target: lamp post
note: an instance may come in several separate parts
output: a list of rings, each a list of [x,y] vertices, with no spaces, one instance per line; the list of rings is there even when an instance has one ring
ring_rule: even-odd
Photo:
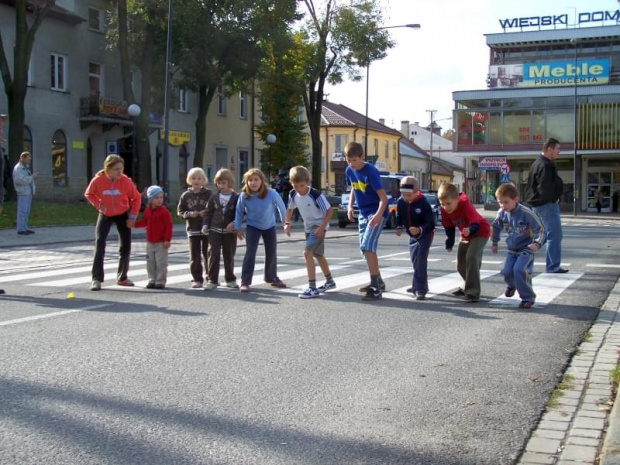
[[[128,106],[127,111],[128,115],[132,118],[132,127],[133,125],[132,134],[132,171],[131,169],[132,178],[136,181],[138,177],[137,168],[138,170],[138,162],[137,139],[136,133],[137,127],[137,119],[141,113],[141,107],[135,103]]]
[[[164,142],[162,162],[162,181],[164,193],[164,204],[168,206],[169,194],[168,168],[169,160],[169,118],[170,96],[170,85],[171,75],[170,70],[172,46],[172,17],[173,11],[172,4],[172,0],[169,0],[168,5],[167,32],[166,58],[165,75],[164,119]]]
[[[276,143],[277,138],[275,134],[271,133],[267,135],[265,140],[268,145],[268,171],[267,175],[269,179],[268,180],[272,179],[271,178],[271,171],[272,149],[272,145]]]
[[[579,196],[578,193],[577,157],[578,133],[577,99],[577,50],[578,40],[574,38],[570,40],[574,47],[574,57],[573,96],[573,124],[574,136],[573,159],[574,176],[573,177],[573,216],[577,216],[577,205]]]
[[[368,157],[368,153],[367,149],[368,145],[368,125],[369,117],[368,119],[369,101],[369,78],[370,56],[368,56],[366,67],[366,91],[365,114],[365,130],[364,149],[364,153],[365,157]],[[422,25],[418,24],[404,24],[406,25],[388,26],[376,28],[379,30],[384,29],[399,28],[403,28],[420,29]]]

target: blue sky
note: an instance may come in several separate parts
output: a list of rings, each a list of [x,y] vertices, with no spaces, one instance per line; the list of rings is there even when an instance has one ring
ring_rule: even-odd
[[[390,29],[391,36],[396,43],[385,59],[372,64],[370,70],[370,81],[369,116],[374,119],[384,118],[388,126],[399,129],[401,119],[426,125],[430,122],[430,114],[425,110],[436,110],[435,119],[451,118],[453,106],[452,91],[482,89],[486,88],[489,60],[489,53],[484,34],[503,32],[499,20],[504,19],[551,15],[568,15],[568,24],[574,24],[576,14],[600,11],[614,11],[620,8],[620,3],[616,0],[520,0],[513,2],[490,0],[465,1],[459,0],[379,0],[384,7],[385,26],[420,23],[422,28],[418,30],[403,28]],[[328,86],[326,90],[330,101],[345,105],[361,113],[365,112],[366,82],[362,81],[357,83],[348,81],[336,86]],[[446,128],[451,127],[453,121],[446,119],[437,123]],[[521,29],[515,28],[508,31],[516,32]]]

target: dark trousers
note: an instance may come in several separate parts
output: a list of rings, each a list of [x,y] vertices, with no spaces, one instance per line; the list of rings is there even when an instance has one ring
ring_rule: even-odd
[[[261,230],[247,225],[246,234],[246,253],[244,257],[242,269],[242,284],[251,285],[255,266],[255,262],[258,245],[260,238],[262,237],[265,249],[264,281],[270,283],[277,280],[277,242],[275,226],[266,230]]]
[[[481,291],[480,271],[484,249],[488,241],[488,238],[480,237],[474,237],[468,242],[460,240],[457,253],[457,270],[464,281],[464,285],[463,289],[465,293],[479,299]]]
[[[203,270],[202,261],[204,260],[206,271],[207,267],[209,254],[208,249],[208,236],[204,235],[193,235],[189,236],[188,235],[190,255],[190,271],[193,281],[199,283],[203,283]]]
[[[209,281],[213,283],[218,284],[220,268],[220,253],[223,258],[225,274],[225,282],[231,282],[236,281],[236,277],[234,273],[234,260],[237,244],[237,237],[235,234],[214,232],[212,230],[209,234],[209,242],[208,277]]]
[[[104,260],[107,238],[109,234],[112,224],[116,225],[120,240],[119,255],[120,255],[117,276],[117,280],[121,281],[127,279],[131,249],[131,229],[127,227],[126,222],[128,218],[128,213],[123,214],[111,217],[108,217],[100,213],[97,220],[95,232],[95,251],[92,272],[92,279],[104,282]]]
[[[424,295],[428,293],[428,257],[430,249],[434,236],[434,231],[428,234],[424,234],[418,241],[410,237],[409,247],[411,260],[413,268],[412,291],[414,295],[419,293]]]

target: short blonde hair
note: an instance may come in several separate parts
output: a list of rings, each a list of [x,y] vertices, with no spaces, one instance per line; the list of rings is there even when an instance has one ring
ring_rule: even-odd
[[[290,169],[289,174],[289,180],[292,182],[310,182],[310,173],[308,169],[303,166],[295,166]]]
[[[459,191],[455,185],[451,183],[444,183],[440,185],[438,191],[437,196],[440,201],[451,199],[459,199]]]
[[[507,197],[511,199],[516,199],[519,195],[518,191],[515,185],[511,183],[503,183],[496,189],[495,196],[497,198],[503,197],[501,198]]]
[[[109,174],[109,172],[112,168],[118,164],[122,164],[124,168],[124,159],[120,156],[115,154],[111,154],[106,157],[103,164],[103,169],[102,171],[107,174]]]
[[[204,180],[204,181],[203,185],[208,183],[208,179],[203,169],[199,167],[195,167],[191,169],[190,169],[187,175],[186,182],[189,185],[191,185],[191,178],[195,175],[200,175]]]
[[[30,157],[32,156],[30,152],[26,151],[25,151],[20,154],[20,160],[22,160],[26,158],[26,157]]]
[[[214,183],[218,183],[219,182],[224,181],[228,182],[229,187],[233,188],[234,186],[234,177],[231,171],[225,168],[222,168],[216,172],[214,179]]]
[[[243,177],[243,181],[244,185],[242,191],[248,196],[252,196],[254,193],[250,189],[248,185],[248,181],[251,176],[258,176],[261,180],[261,186],[258,192],[258,197],[262,199],[266,197],[267,193],[266,178],[264,174],[261,170],[256,168],[252,168],[245,173]]]

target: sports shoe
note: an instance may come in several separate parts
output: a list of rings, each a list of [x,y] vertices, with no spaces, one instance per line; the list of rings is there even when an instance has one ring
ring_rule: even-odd
[[[477,302],[479,301],[479,297],[475,297],[475,296],[469,294],[465,294],[464,296],[464,300],[467,302],[472,303]]]
[[[413,287],[410,287],[406,289],[406,292],[409,293],[413,293]]]
[[[226,287],[234,289],[238,289],[239,287],[238,283],[235,281],[230,281],[226,282]]]
[[[318,289],[316,288],[309,287],[302,293],[297,296],[302,299],[307,299],[317,297],[319,297],[321,293],[320,293]]]
[[[520,301],[519,308],[527,309],[530,309],[534,304],[534,302],[528,301],[522,301],[521,303]]]
[[[360,293],[361,292],[365,292],[367,293],[372,287],[370,284],[369,285],[359,288]],[[379,281],[379,288],[382,292],[386,290],[386,287],[385,282],[381,281],[380,283]]]
[[[217,284],[212,282],[208,282],[204,284],[204,289],[207,290],[213,290],[217,288]]]
[[[240,292],[245,293],[246,293],[250,291],[250,286],[246,284],[241,284],[240,289],[239,287]]]
[[[507,287],[504,295],[507,297],[511,297],[515,295],[516,290],[515,288]]]
[[[199,282],[193,282],[190,287],[190,288],[195,289],[201,289],[203,287],[203,283]]]
[[[154,287],[154,289],[156,289],[160,290],[165,288],[165,285],[163,284],[155,284]]]
[[[150,282],[144,287],[147,289],[154,289],[155,287],[155,283],[151,282]]]
[[[454,296],[465,296],[465,293],[463,289],[460,288],[450,293]]]
[[[426,295],[423,293],[417,293],[416,298],[416,300],[424,300],[426,299]]]
[[[134,284],[131,280],[127,279],[123,280],[118,280],[116,284],[119,286],[129,287],[133,287],[134,285]]]
[[[91,285],[90,288],[91,291],[97,291],[101,290],[101,282],[98,280],[93,280]]]
[[[362,298],[362,300],[377,300],[382,298],[382,289],[370,286],[369,287],[369,288],[365,295]]]
[[[558,269],[550,273],[568,273],[569,270],[568,269],[558,268]]]
[[[327,281],[322,285],[317,288],[317,290],[321,293],[323,293],[327,291],[328,290],[335,289],[336,287],[336,283],[333,281]]]
[[[25,231],[29,234],[35,234],[35,231],[30,229],[28,229]]]
[[[20,235],[28,235],[30,234],[26,231],[18,231],[17,234]]]
[[[272,287],[281,288],[286,288],[286,284],[278,278],[276,278],[271,284]]]

